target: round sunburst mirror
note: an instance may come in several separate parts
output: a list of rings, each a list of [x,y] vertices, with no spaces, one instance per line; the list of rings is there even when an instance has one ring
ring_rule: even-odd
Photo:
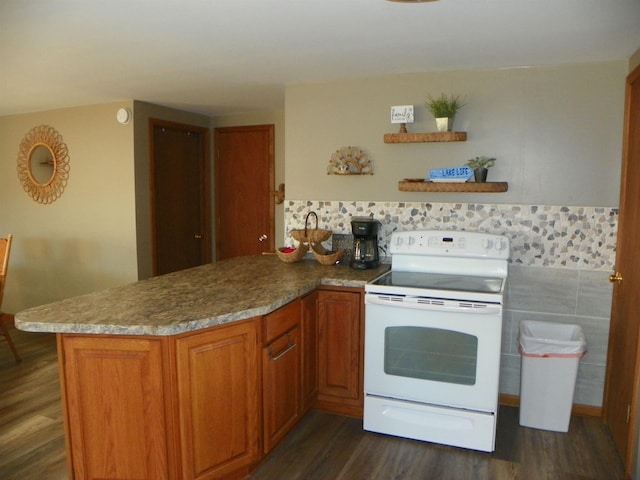
[[[25,136],[20,144],[17,163],[18,177],[22,184],[24,189],[35,201],[45,204],[51,203],[61,196],[66,186],[68,180],[70,167],[69,162],[68,149],[61,136],[53,127],[42,125],[30,130]]]

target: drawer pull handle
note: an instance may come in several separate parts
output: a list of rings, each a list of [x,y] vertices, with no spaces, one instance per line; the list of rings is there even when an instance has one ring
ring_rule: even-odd
[[[276,355],[274,356],[272,349],[272,345],[269,345],[268,347],[270,359],[273,361],[277,361],[278,360],[284,356],[296,347],[296,344],[292,343],[291,344],[291,340],[290,333],[287,333],[287,347],[282,351]]]

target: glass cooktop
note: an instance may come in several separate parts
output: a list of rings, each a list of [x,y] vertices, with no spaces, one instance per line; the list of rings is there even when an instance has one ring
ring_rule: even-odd
[[[504,279],[499,277],[488,277],[453,274],[404,272],[400,271],[392,271],[371,283],[374,285],[378,285],[411,288],[418,288],[436,290],[496,294],[501,293],[503,285]]]

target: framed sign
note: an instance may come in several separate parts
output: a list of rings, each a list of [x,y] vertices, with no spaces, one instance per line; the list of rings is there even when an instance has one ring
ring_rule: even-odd
[[[414,105],[403,105],[401,106],[391,106],[391,123],[393,124],[414,123]]]

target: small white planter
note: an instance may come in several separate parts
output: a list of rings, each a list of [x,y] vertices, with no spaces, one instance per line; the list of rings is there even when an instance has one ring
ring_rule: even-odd
[[[443,117],[441,118],[436,118],[436,124],[438,133],[439,132],[447,132],[452,130],[453,124],[453,118]]]

